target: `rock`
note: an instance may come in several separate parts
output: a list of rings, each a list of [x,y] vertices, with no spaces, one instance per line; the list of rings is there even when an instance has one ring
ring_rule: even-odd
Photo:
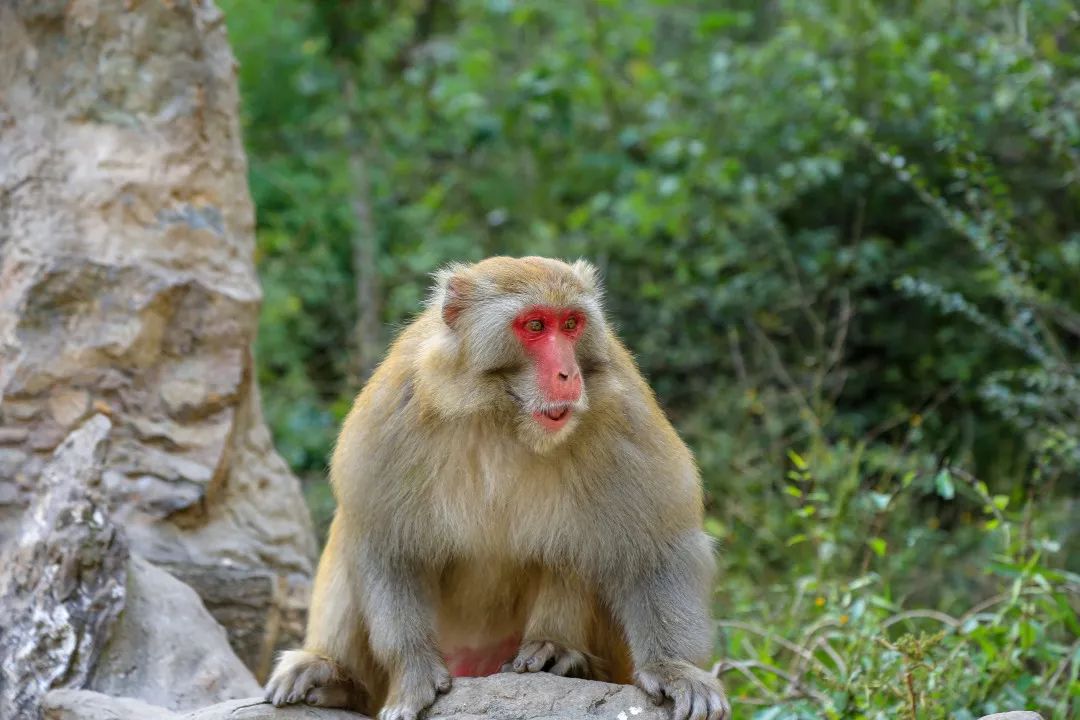
[[[525,674],[506,673],[482,678],[456,678],[451,691],[438,699],[427,715],[429,720],[517,720],[527,718],[534,720],[570,720],[578,718],[604,718],[608,720],[669,720],[670,710],[652,704],[638,687],[556,677],[547,673]]]
[[[601,718],[608,720],[669,720],[669,710],[651,705],[637,688],[553,677],[547,674],[525,675],[506,674],[487,678],[457,679],[451,692],[439,699],[427,717],[431,720],[569,720],[581,718]],[[47,695],[45,705],[45,720],[357,720],[365,716],[345,711],[320,709],[303,706],[275,708],[258,698],[227,701],[182,716],[133,699],[111,697],[88,691],[54,690]],[[979,720],[1043,720],[1037,712],[1014,711],[985,716]]]
[[[289,588],[282,582],[282,578],[271,571],[249,567],[203,566],[192,564],[167,564],[162,566],[185,584],[195,589],[205,606],[218,622],[228,628],[231,645],[240,657],[260,657],[267,653],[265,623],[283,623],[293,626],[303,622],[303,606],[295,607],[295,618],[288,619],[283,617],[290,607]],[[269,609],[269,617],[262,609]]]
[[[61,689],[49,692],[45,697],[42,707],[44,720],[179,720],[180,716],[163,708],[133,698],[115,697],[87,690]]]
[[[669,710],[652,705],[637,687],[555,677],[545,673],[534,674],[503,674],[482,678],[456,678],[451,691],[438,699],[425,717],[429,720],[574,720],[581,718],[601,718],[608,720],[669,720]],[[277,709],[254,698],[249,700],[219,704],[185,716],[185,720],[284,720],[291,718],[303,718],[313,720],[354,720],[360,716],[356,714],[303,707]]]
[[[651,704],[643,693],[635,687],[557,677],[546,673],[517,675],[503,674],[482,678],[457,678],[450,692],[438,699],[426,716],[427,720],[577,720],[583,718],[610,720],[669,720],[670,709]],[[323,720],[356,720],[364,716],[351,712],[299,706],[276,708],[262,701],[260,697],[228,701],[179,716],[149,714],[163,709],[143,706],[144,715],[124,714],[123,698],[103,699],[95,693],[85,693],[87,711],[81,714],[78,695],[67,691],[55,691],[47,697],[46,720],[133,720],[137,718],[172,720]],[[107,707],[109,700],[117,701],[117,709],[112,715],[103,713],[99,708]],[[59,714],[51,707],[64,707],[63,714]]]
[[[365,716],[342,710],[317,709],[305,706],[296,706],[277,709],[258,698],[251,698],[224,702],[187,714],[178,714],[161,707],[130,698],[111,696],[85,690],[54,690],[45,697],[43,720],[257,720],[261,718],[271,718],[275,720],[360,720]]]
[[[359,720],[367,716],[343,710],[321,709],[301,705],[278,708],[264,702],[259,698],[249,698],[218,704],[183,716],[183,720]]]
[[[41,492],[0,562],[0,658],[0,718],[37,718],[40,700],[50,689],[85,687],[114,695],[126,696],[169,709],[192,709],[231,698],[259,693],[259,684],[230,647],[226,633],[207,610],[194,590],[147,561],[130,553],[122,530],[111,520],[102,489],[102,465],[112,424],[104,415],[95,415],[63,441],[38,480]]]
[[[260,685],[231,648],[224,630],[209,613],[194,590],[144,559],[133,555],[129,567],[125,608],[96,664],[86,688],[110,695],[125,696],[173,710],[189,710],[230,699],[260,693]]]
[[[274,449],[262,420],[251,349],[261,297],[254,268],[254,224],[238,121],[235,70],[221,13],[209,0],[133,3],[122,0],[0,2],[0,322],[0,545],[11,536],[35,494],[34,480],[60,441],[94,412],[108,415],[113,424],[102,483],[134,549],[151,561],[192,579],[226,629],[244,661],[260,676],[268,670],[275,647],[298,642],[316,547],[298,483]],[[247,596],[252,581],[261,589]]]
[[[41,697],[52,688],[82,685],[89,676],[124,605],[128,550],[123,533],[110,522],[100,487],[101,465],[111,424],[103,415],[94,415],[62,442],[41,472],[38,483],[41,493],[26,515],[18,537],[6,547],[0,560],[0,673],[0,718],[36,718]]]

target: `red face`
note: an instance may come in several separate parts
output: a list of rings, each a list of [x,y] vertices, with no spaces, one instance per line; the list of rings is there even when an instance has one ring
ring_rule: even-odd
[[[580,310],[536,306],[527,309],[518,315],[513,322],[513,330],[535,366],[538,386],[545,402],[556,406],[544,412],[535,412],[532,416],[546,429],[555,433],[569,422],[572,412],[572,405],[582,397],[582,379],[575,352],[575,346],[585,327],[585,316]]]

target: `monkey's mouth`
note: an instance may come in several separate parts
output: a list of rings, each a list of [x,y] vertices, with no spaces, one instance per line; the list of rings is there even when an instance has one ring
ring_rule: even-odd
[[[568,405],[563,407],[553,408],[540,412],[534,412],[533,417],[539,424],[547,430],[554,432],[559,430],[569,422],[572,414],[572,410]]]

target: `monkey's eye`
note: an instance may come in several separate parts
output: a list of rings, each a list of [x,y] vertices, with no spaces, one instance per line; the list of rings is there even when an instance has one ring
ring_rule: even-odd
[[[573,331],[577,326],[578,322],[576,318],[571,316],[564,321],[563,325],[563,329],[569,331]]]
[[[538,332],[542,331],[544,326],[542,321],[538,319],[534,319],[529,321],[525,325],[526,329],[532,332]]]

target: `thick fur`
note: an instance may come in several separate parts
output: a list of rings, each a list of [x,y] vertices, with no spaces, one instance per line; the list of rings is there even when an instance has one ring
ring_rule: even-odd
[[[730,713],[718,681],[695,667],[712,649],[707,598],[713,575],[712,550],[702,530],[702,494],[694,459],[664,416],[626,349],[606,326],[595,270],[582,260],[572,265],[542,258],[492,258],[471,266],[453,266],[439,273],[427,309],[401,334],[345,419],[330,467],[338,508],[316,578],[304,651],[285,654],[268,684],[267,698],[275,703],[332,701],[389,720],[412,720],[451,684],[443,657],[457,647],[483,647],[509,637],[522,645],[505,669],[518,672],[546,670],[639,684],[658,699],[672,698],[676,720],[720,720]],[[553,433],[540,427],[530,414],[546,408],[529,361],[509,328],[515,315],[534,304],[580,309],[588,320],[576,348],[585,386],[568,425]],[[332,685],[333,692],[316,693],[321,683]]]

